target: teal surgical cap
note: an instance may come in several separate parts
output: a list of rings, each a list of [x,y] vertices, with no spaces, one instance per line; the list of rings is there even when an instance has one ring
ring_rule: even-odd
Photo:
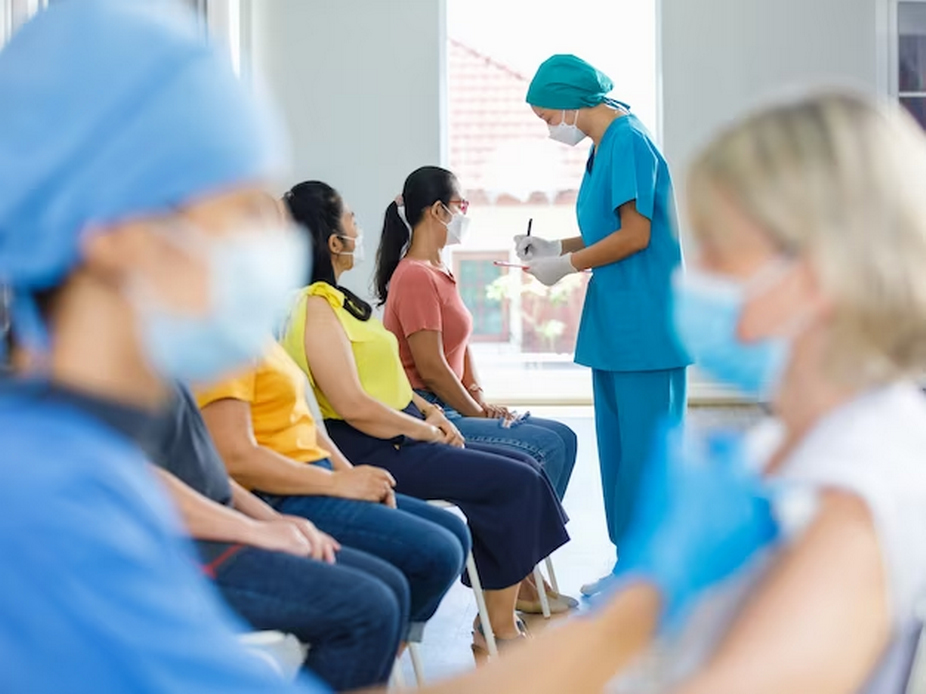
[[[279,119],[264,101],[256,99],[235,76],[228,59],[208,45],[192,17],[176,3],[165,0],[66,0],[52,5],[23,27],[0,53],[0,284],[12,288],[14,330],[20,317],[34,323],[22,314],[21,296],[59,284],[79,262],[79,237],[87,228],[134,217],[162,213],[207,194],[266,179],[286,165],[286,145]]]
[[[627,106],[606,96],[614,89],[612,80],[587,62],[573,55],[559,54],[551,57],[540,65],[530,84],[526,99],[528,104],[540,108],[563,110],[572,110],[596,106],[602,103]]]

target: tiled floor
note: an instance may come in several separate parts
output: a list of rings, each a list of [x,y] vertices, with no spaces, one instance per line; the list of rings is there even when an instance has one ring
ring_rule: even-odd
[[[578,597],[579,585],[600,577],[609,571],[614,562],[613,547],[607,538],[599,479],[593,420],[590,408],[570,408],[570,409],[534,411],[535,415],[552,416],[570,425],[577,433],[579,440],[578,460],[564,504],[571,520],[568,527],[572,540],[553,556],[561,591]],[[475,603],[470,590],[458,583],[451,590],[427,628],[421,651],[426,677],[430,680],[445,677],[474,667],[470,649],[472,621],[476,613]],[[758,414],[753,408],[694,408],[690,414],[691,421],[743,427],[757,418]],[[556,618],[548,622],[539,617],[527,620],[531,629],[535,632],[555,623]],[[411,667],[406,656],[404,664],[407,682],[413,682]]]

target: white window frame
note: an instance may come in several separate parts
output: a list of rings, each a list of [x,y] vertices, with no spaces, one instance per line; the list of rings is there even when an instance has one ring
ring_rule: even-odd
[[[236,74],[242,74],[242,65],[243,29],[244,0],[197,0],[200,7],[199,11],[205,14],[209,35],[229,49],[232,64]]]
[[[243,44],[243,18],[248,0],[187,0],[195,11],[205,23],[208,33],[228,47],[235,72],[240,74],[242,69],[241,60]],[[46,9],[52,0],[0,0],[0,48],[26,22],[39,11]]]
[[[49,0],[0,0],[0,48],[14,34],[16,30],[40,10],[46,8]]]
[[[879,5],[878,29],[881,36],[886,36],[886,42],[878,42],[887,45],[886,85],[882,91],[890,97],[897,100],[903,97],[926,97],[926,92],[900,92],[899,85],[899,6],[901,2],[907,3],[926,4],[926,0],[885,0]]]

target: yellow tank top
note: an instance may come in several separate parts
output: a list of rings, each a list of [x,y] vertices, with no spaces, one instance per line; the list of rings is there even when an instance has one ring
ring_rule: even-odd
[[[406,408],[412,400],[413,392],[399,357],[398,343],[394,335],[386,329],[379,319],[372,317],[367,321],[361,321],[344,309],[344,294],[327,283],[317,282],[302,290],[294,302],[281,342],[282,346],[308,377],[318,402],[322,414],[325,419],[343,419],[333,408],[312,377],[304,347],[304,338],[306,327],[306,302],[309,295],[325,298],[334,311],[350,342],[360,383],[368,395],[390,407],[399,410]]]

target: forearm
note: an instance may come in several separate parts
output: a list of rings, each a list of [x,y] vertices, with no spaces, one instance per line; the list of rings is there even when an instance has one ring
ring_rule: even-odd
[[[598,242],[573,253],[571,260],[574,267],[580,271],[591,268],[595,268],[615,263],[643,250],[648,246],[648,238],[646,241],[637,234],[615,231],[605,238]]]
[[[467,346],[464,353],[464,367],[462,381],[463,386],[468,389],[470,386],[479,384],[479,379],[472,358],[470,348]]]
[[[267,521],[276,519],[279,515],[272,507],[267,504],[254,494],[248,491],[234,480],[230,479],[233,507],[242,514],[256,520]]]
[[[199,540],[226,542],[248,543],[254,525],[252,520],[231,508],[219,504],[205,497],[169,473],[159,468],[155,468],[177,508],[190,536]]]
[[[478,692],[530,691],[534,694],[600,694],[611,679],[648,645],[653,636],[660,609],[660,599],[655,589],[641,583],[629,587],[612,600],[601,612],[590,617],[574,619],[561,627],[549,629],[521,648],[513,650],[503,658],[464,676],[422,689],[423,694],[471,694]]]
[[[562,248],[562,253],[575,253],[585,248],[585,243],[581,236],[573,237],[561,240]]]
[[[332,495],[334,491],[334,482],[330,471],[319,466],[295,461],[262,446],[254,445],[231,452],[222,453],[230,474],[235,480],[248,489],[259,489],[265,493],[284,495]]]
[[[340,450],[324,429],[319,427],[316,434],[319,446],[329,452],[332,466],[335,471],[351,469],[353,465]]]
[[[432,432],[432,427],[421,420],[389,407],[373,398],[366,397],[363,403],[348,409],[341,414],[347,422],[360,431],[375,438],[388,439],[403,436],[418,440],[428,440]]]
[[[419,372],[429,391],[435,394],[445,403],[464,416],[471,417],[483,417],[483,408],[472,396],[468,390],[447,364],[441,365],[435,365],[423,372]]]

